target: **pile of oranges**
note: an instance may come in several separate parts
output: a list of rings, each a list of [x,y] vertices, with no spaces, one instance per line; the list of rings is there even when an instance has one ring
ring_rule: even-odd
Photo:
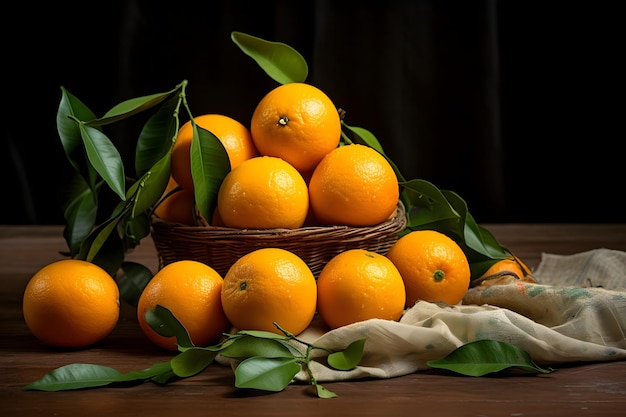
[[[317,314],[330,329],[369,319],[399,320],[405,310],[420,300],[456,304],[461,301],[470,284],[470,270],[467,258],[457,243],[442,233],[425,230],[411,232],[399,238],[385,256],[363,249],[346,250],[331,259],[316,278],[303,260],[289,250],[273,247],[255,250],[239,258],[222,278],[210,265],[191,260],[173,262],[159,270],[144,288],[137,305],[137,319],[142,331],[154,344],[168,350],[177,350],[176,339],[159,334],[146,323],[146,312],[158,305],[165,307],[185,326],[193,343],[200,346],[212,344],[231,328],[263,330],[280,333],[279,327],[295,335],[305,330]],[[225,115],[209,114],[196,117],[194,123],[216,135],[227,152],[231,168],[219,190],[216,209],[208,224],[243,229],[287,228],[294,229],[309,225],[347,225],[356,227],[377,225],[395,214],[399,196],[398,181],[391,165],[379,152],[365,145],[341,143],[341,120],[335,105],[325,93],[308,83],[289,83],[273,89],[258,104],[252,116],[249,129],[239,122]],[[114,279],[94,264],[69,258],[44,267],[33,276],[25,289],[23,301],[24,318],[32,333],[49,346],[78,348],[92,345],[106,336],[116,325],[119,314],[119,291]],[[193,127],[190,121],[181,126],[171,154],[171,177],[164,200],[155,208],[155,215],[176,223],[195,224],[197,219],[190,159]]]
[[[392,167],[382,155],[370,147],[354,144],[340,146],[341,120],[336,107],[329,97],[317,87],[304,83],[288,83],[275,88],[262,98],[257,105],[251,118],[249,130],[237,120],[221,114],[207,114],[193,118],[196,125],[214,134],[220,141],[228,154],[231,170],[224,179],[219,191],[216,211],[206,223],[240,229],[299,228],[303,226],[326,225],[373,226],[395,215],[399,194],[398,182]],[[155,214],[163,220],[192,225],[198,214],[194,216],[193,193],[194,186],[191,172],[190,153],[193,128],[189,120],[180,129],[171,154],[171,183],[165,194],[178,184],[179,191],[172,193],[156,207]]]

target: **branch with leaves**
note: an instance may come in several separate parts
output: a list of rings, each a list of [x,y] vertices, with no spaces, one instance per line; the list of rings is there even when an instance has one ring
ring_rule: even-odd
[[[318,383],[310,366],[313,350],[322,350],[328,354],[325,358],[327,366],[339,371],[348,371],[358,366],[363,356],[366,339],[352,341],[344,350],[334,351],[303,341],[274,323],[283,334],[249,330],[224,335],[224,339],[217,345],[202,347],[194,346],[185,328],[168,309],[158,305],[146,313],[147,323],[161,336],[176,337],[179,353],[169,361],[155,364],[146,369],[122,373],[110,367],[92,364],[72,364],[60,367],[46,374],[40,379],[25,386],[24,390],[60,391],[102,387],[126,387],[130,385],[151,382],[163,385],[197,375],[207,369],[219,355],[238,361],[235,370],[235,387],[274,392],[281,392],[292,382],[298,373],[304,371],[318,398],[332,398],[338,395]],[[444,369],[468,376],[483,376],[487,374],[502,372],[512,368],[525,373],[548,373],[553,370],[539,367],[526,352],[511,344],[490,340],[482,340],[466,344],[456,349],[444,358],[427,362],[432,368]]]
[[[333,351],[304,342],[274,323],[284,335],[263,331],[242,331],[224,335],[224,339],[217,345],[205,347],[197,347],[193,345],[186,330],[170,311],[161,306],[156,306],[155,310],[147,312],[146,316],[151,327],[161,335],[176,337],[180,352],[169,361],[156,364],[147,369],[122,374],[111,367],[92,364],[71,364],[53,370],[40,379],[24,387],[25,390],[56,391],[112,386],[125,386],[149,382],[164,384],[199,374],[212,364],[218,355],[238,361],[235,371],[235,387],[277,392],[281,391],[290,384],[300,371],[305,372],[318,397],[323,398],[333,398],[335,394],[318,383],[309,365],[312,360],[311,353],[315,350],[322,350],[328,353],[326,360],[328,366],[340,371],[345,371],[355,368],[362,357],[365,339],[354,341],[342,351]]]

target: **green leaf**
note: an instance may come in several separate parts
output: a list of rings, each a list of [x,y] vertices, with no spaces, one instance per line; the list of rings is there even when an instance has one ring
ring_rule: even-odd
[[[80,245],[89,234],[95,225],[97,217],[97,197],[84,181],[83,177],[76,173],[68,182],[65,191],[67,196],[65,199],[66,203],[64,210],[65,227],[63,233],[67,246],[72,257],[78,253],[80,249]]]
[[[154,309],[148,309],[145,316],[146,320],[150,327],[160,335],[166,337],[170,337],[175,336],[179,346],[186,347],[192,347],[194,346],[190,339],[188,332],[173,314],[166,308],[160,305],[156,305]]]
[[[406,190],[413,191],[416,195],[417,198],[411,201],[417,206],[422,207],[428,207],[434,204],[448,207],[454,217],[458,217],[458,213],[454,212],[448,201],[442,192],[442,191],[433,184],[423,179],[413,179],[408,181],[402,182],[399,185]]]
[[[272,391],[276,392],[281,391],[288,385],[299,371],[301,367],[296,358],[275,358],[251,357],[241,362],[237,367],[235,371],[235,386],[238,388],[249,388],[267,391]]]
[[[174,357],[170,362],[172,371],[179,377],[189,377],[198,374],[211,364],[219,352],[200,348],[189,348]]]
[[[381,144],[372,132],[364,128],[355,126],[351,126],[346,123],[342,119],[342,127],[348,130],[353,136],[353,142],[365,145],[371,147],[376,150],[380,153],[384,155],[384,151]]]
[[[89,164],[85,155],[83,143],[79,126],[78,120],[88,120],[96,117],[94,113],[77,98],[67,91],[65,88],[61,87],[62,97],[57,112],[56,121],[58,134],[66,156],[71,164],[78,173],[83,177],[90,188],[94,189],[97,175],[93,167]]]
[[[336,398],[337,396],[335,393],[329,390],[321,385],[317,383],[314,384],[317,396],[320,398]]]
[[[83,240],[78,254],[74,258],[90,261],[100,266],[107,271],[110,275],[115,276],[123,261],[124,257],[124,253],[121,240],[119,236],[116,232],[116,228],[119,218],[109,220],[98,226]]]
[[[444,358],[437,360],[428,361],[427,365],[433,368],[446,369],[461,374],[469,376],[482,376],[487,374],[500,372],[509,368],[516,368],[533,373],[549,373],[553,370],[539,367],[532,359],[528,353],[514,345],[504,342],[492,340],[480,340],[465,344],[456,349]]]
[[[172,374],[172,369],[169,361],[167,362],[157,363],[146,369],[137,371],[132,371],[121,375],[113,382],[118,383],[125,382],[142,381],[148,381],[154,378],[159,378],[164,375],[168,375],[168,376]]]
[[[247,55],[257,62],[258,65],[273,79],[281,84],[286,84],[296,82],[304,82],[308,75],[308,66],[306,61],[298,51],[286,44],[279,42],[272,42],[240,32],[233,31],[231,34],[232,41]]]
[[[79,126],[82,138],[87,154],[90,163],[93,167],[115,193],[123,200],[125,199],[125,179],[124,168],[120,153],[115,146],[106,135],[99,130],[95,128],[80,124]]]
[[[25,386],[23,390],[57,391],[106,386],[115,381],[121,374],[116,370],[109,367],[91,364],[72,364],[60,367],[48,373],[40,379]]]
[[[139,136],[136,147],[135,156],[135,167],[136,175],[141,177],[166,155],[170,153],[176,137],[179,128],[178,113],[181,98],[174,96],[162,105],[158,110],[145,124]]]
[[[23,390],[58,391],[71,390],[126,384],[130,382],[140,382],[153,381],[159,383],[164,383],[176,377],[173,373],[170,362],[164,362],[153,365],[149,368],[137,371],[133,371],[123,374],[112,368],[99,365],[77,363],[60,367],[50,372],[40,379],[25,386]]]
[[[186,85],[186,81],[183,81],[180,85],[167,92],[154,94],[130,99],[122,102],[116,105],[108,111],[107,111],[102,118],[80,119],[87,122],[86,124],[90,126],[100,126],[110,124],[125,119],[149,109],[157,105],[178,92],[182,85]]]
[[[346,371],[355,368],[361,360],[366,339],[361,339],[351,343],[344,351],[331,353],[327,359],[329,365],[338,370]]]
[[[460,219],[459,214],[455,211],[441,191],[431,183],[425,180],[417,179],[413,179],[405,182],[400,182],[400,185],[403,189],[402,195],[407,209],[407,228],[413,230],[433,228],[432,224],[452,220],[456,222]]]
[[[294,356],[294,352],[298,353],[292,346],[291,348],[288,342],[284,340],[261,338],[249,335],[245,335],[235,339],[226,347],[220,351],[220,354],[227,357],[240,359],[256,356],[261,356],[271,358],[276,358],[280,357],[291,358]]]
[[[122,265],[122,273],[118,280],[118,284],[120,291],[120,298],[132,306],[136,308],[140,296],[144,288],[153,276],[151,270],[143,265],[135,262],[125,261]]]
[[[507,249],[502,247],[495,237],[489,231],[477,224],[471,215],[467,213],[464,232],[464,239],[467,246],[477,252],[491,259],[504,259],[511,256],[511,253]]]
[[[162,373],[153,377],[152,377],[151,381],[158,384],[164,384],[168,383],[173,380],[176,380],[181,379],[171,370],[167,371],[165,371]]]
[[[193,137],[190,152],[191,169],[194,186],[194,194],[197,207],[204,218],[210,220],[217,203],[217,197],[219,189],[224,178],[231,169],[227,152],[219,139],[212,133],[193,122]]]
[[[117,255],[121,254],[123,259],[124,253],[117,231],[117,226],[125,214],[125,210],[111,215],[113,216],[97,226],[83,242],[80,251],[80,259],[84,259],[91,262],[98,257]],[[109,249],[103,252],[103,248]],[[121,260],[117,266],[121,266]]]
[[[127,252],[139,245],[141,240],[150,234],[151,228],[151,220],[150,215],[151,211],[144,211],[138,214],[136,212],[132,217],[128,216],[125,216],[120,223],[120,227],[122,230],[122,235],[124,251]]]
[[[129,188],[126,197],[132,203],[131,218],[151,210],[152,207],[158,202],[166,188],[170,177],[170,164],[171,160],[169,152],[159,160],[137,181]]]

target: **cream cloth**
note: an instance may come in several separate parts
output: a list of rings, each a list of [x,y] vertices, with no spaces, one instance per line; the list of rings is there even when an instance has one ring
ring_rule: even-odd
[[[626,282],[626,253],[602,249],[570,256],[544,255],[538,269],[533,274],[540,283],[525,282],[511,277],[492,283],[471,288],[461,304],[453,306],[421,301],[406,311],[399,322],[374,319],[353,324],[329,331],[318,318],[298,337],[315,345],[334,350],[341,350],[355,340],[366,338],[363,358],[359,366],[350,371],[337,371],[327,366],[322,351],[314,351],[320,356],[310,365],[318,382],[359,379],[368,377],[383,378],[397,377],[428,368],[426,361],[442,358],[463,344],[477,340],[490,339],[511,343],[527,351],[536,363],[546,366],[561,363],[626,360],[626,293],[623,289]],[[603,288],[582,287],[577,284],[603,282]],[[302,372],[295,376],[297,380],[308,381],[308,376]],[[225,358],[217,357],[220,363],[234,365]]]
[[[532,275],[540,282],[556,286],[566,286],[601,287],[609,289],[626,291],[626,252],[608,249],[596,249],[572,255],[542,254],[542,260]]]

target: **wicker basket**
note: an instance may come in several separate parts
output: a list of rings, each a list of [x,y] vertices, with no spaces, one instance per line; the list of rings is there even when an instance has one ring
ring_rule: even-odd
[[[179,260],[194,260],[202,262],[212,267],[223,276],[237,259],[254,250],[267,247],[277,247],[289,250],[301,257],[309,265],[316,278],[330,258],[347,249],[360,248],[383,254],[387,252],[398,238],[398,233],[406,228],[406,213],[403,205],[399,201],[395,217],[376,226],[366,227],[333,226],[327,227],[305,227],[297,229],[274,229],[254,230],[204,226],[188,226],[168,222],[153,217],[151,233],[158,253],[160,267]]]

